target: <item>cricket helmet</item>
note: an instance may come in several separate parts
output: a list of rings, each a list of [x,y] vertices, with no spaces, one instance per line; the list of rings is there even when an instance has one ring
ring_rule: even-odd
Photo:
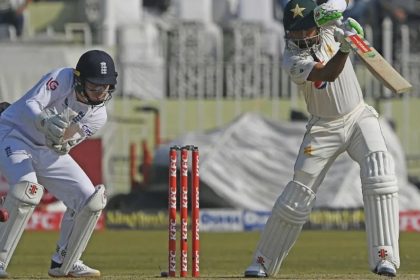
[[[115,85],[117,84],[117,78],[118,74],[115,69],[115,65],[111,56],[105,52],[100,50],[92,50],[85,53],[80,57],[78,62],[74,71],[75,81],[75,87],[76,93],[84,99],[84,103],[95,106],[102,105],[112,98],[112,93],[115,89]],[[109,85],[108,95],[104,101],[94,101],[89,98],[85,91],[85,87],[86,81],[98,85]]]
[[[115,70],[115,65],[113,60],[110,55],[103,51],[99,50],[92,50],[83,54],[80,58],[75,69],[79,72],[80,76],[79,76],[82,81],[87,81],[95,84],[102,85],[115,85],[117,82],[117,73]]]
[[[306,30],[313,27],[317,26],[314,19],[314,10],[317,5],[314,1],[310,0],[290,0],[286,5],[284,9],[283,25],[286,31]]]

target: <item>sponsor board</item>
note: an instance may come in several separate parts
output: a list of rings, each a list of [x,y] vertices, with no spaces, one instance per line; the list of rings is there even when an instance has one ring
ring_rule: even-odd
[[[56,231],[60,230],[60,226],[61,222],[64,212],[51,212],[39,210],[35,210],[32,215],[27,224],[25,230],[44,231]],[[102,213],[95,228],[97,230],[101,230],[105,229],[105,217]]]
[[[399,215],[400,219],[400,231],[415,232],[420,232],[420,211],[416,210],[417,211],[401,211]]]
[[[106,224],[107,228],[118,229],[116,228],[123,229],[167,229],[169,220],[167,210],[153,210],[149,211],[135,211],[126,213],[119,211],[106,211]],[[180,219],[177,217],[177,221]]]
[[[200,213],[200,231],[242,231],[243,229],[242,210],[222,209],[202,209]]]
[[[206,232],[213,231],[259,231],[263,229],[271,212],[267,211],[260,211],[229,209],[200,209],[200,231]],[[364,213],[363,209],[343,209],[339,210],[331,209],[316,209],[311,214],[308,221],[304,226],[304,229],[323,230],[364,230],[365,226],[364,221]],[[167,210],[152,210],[150,211],[140,211],[125,213],[117,211],[106,211],[106,227],[116,229],[168,229],[168,217]],[[400,211],[400,231],[411,231],[420,232],[420,211]],[[57,228],[51,225],[57,225],[61,219],[61,215],[57,218],[46,213],[39,216],[35,215],[28,225],[31,229],[35,229],[42,228],[44,229]],[[188,223],[188,227],[191,228],[191,220],[189,216]],[[181,221],[178,214],[176,221]],[[173,223],[172,227],[178,226]]]
[[[252,211],[244,210],[243,213],[244,229],[245,231],[249,231],[262,230],[264,227],[271,213],[272,212],[266,211]]]
[[[340,230],[353,230],[364,229],[364,213],[363,209],[354,208],[356,209],[317,209],[312,212],[307,223],[304,225],[304,229]]]

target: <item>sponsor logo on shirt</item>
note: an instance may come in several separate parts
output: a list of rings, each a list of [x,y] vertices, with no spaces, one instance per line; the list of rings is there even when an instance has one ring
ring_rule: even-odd
[[[49,90],[53,91],[58,88],[59,84],[57,80],[53,80],[52,76],[47,82],[46,85],[47,90]]]
[[[78,123],[85,115],[85,113],[81,111],[72,119],[73,124],[74,123]]]
[[[88,136],[88,137],[93,135],[93,131],[86,125],[83,125],[82,128],[86,136]]]
[[[10,146],[9,146],[5,148],[6,156],[9,157],[12,155],[12,151]]]
[[[78,112],[76,116],[75,114],[77,113],[70,108],[68,98],[65,98],[63,108],[64,106],[64,110],[68,110],[72,112],[71,116],[75,116],[71,118],[71,122],[76,123],[80,122],[83,117],[85,116],[85,112],[81,111]]]

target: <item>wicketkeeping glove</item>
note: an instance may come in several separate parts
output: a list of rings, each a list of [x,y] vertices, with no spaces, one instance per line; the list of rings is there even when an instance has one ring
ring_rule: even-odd
[[[341,25],[336,27],[334,33],[335,40],[341,44],[340,49],[341,52],[347,53],[351,51],[351,47],[350,46],[348,42],[347,44],[346,37],[348,36],[356,34],[363,38],[364,36],[364,32],[362,27],[356,20],[352,18],[347,18]]]
[[[72,141],[67,141],[61,144],[52,144],[50,147],[56,152],[61,155],[67,154],[70,150],[72,148],[77,144],[77,141],[75,140],[70,140]]]
[[[63,137],[65,130],[69,125],[65,118],[61,115],[57,113],[56,108],[52,109],[49,109],[42,111],[35,121],[36,126],[38,130],[45,134],[47,141],[48,146],[55,144],[59,144],[63,141]]]

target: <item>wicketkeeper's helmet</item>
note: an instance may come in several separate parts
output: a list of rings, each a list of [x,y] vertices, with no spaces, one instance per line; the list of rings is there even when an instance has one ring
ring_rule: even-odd
[[[76,69],[80,74],[80,78],[84,81],[88,81],[95,84],[102,85],[115,85],[117,82],[116,78],[118,74],[115,70],[114,62],[110,55],[103,51],[99,50],[92,50],[83,54],[80,58],[77,64]]]
[[[76,68],[74,72],[75,78],[75,89],[78,93],[82,95],[88,100],[88,104],[93,105],[99,105],[105,103],[103,102],[95,102],[89,99],[89,98],[85,92],[85,85],[86,81],[98,85],[110,85],[109,96],[105,101],[109,100],[111,97],[111,95],[114,90],[117,83],[117,78],[118,74],[115,69],[115,65],[113,60],[111,56],[105,52],[100,50],[92,50],[83,54],[80,58],[77,64]]]

